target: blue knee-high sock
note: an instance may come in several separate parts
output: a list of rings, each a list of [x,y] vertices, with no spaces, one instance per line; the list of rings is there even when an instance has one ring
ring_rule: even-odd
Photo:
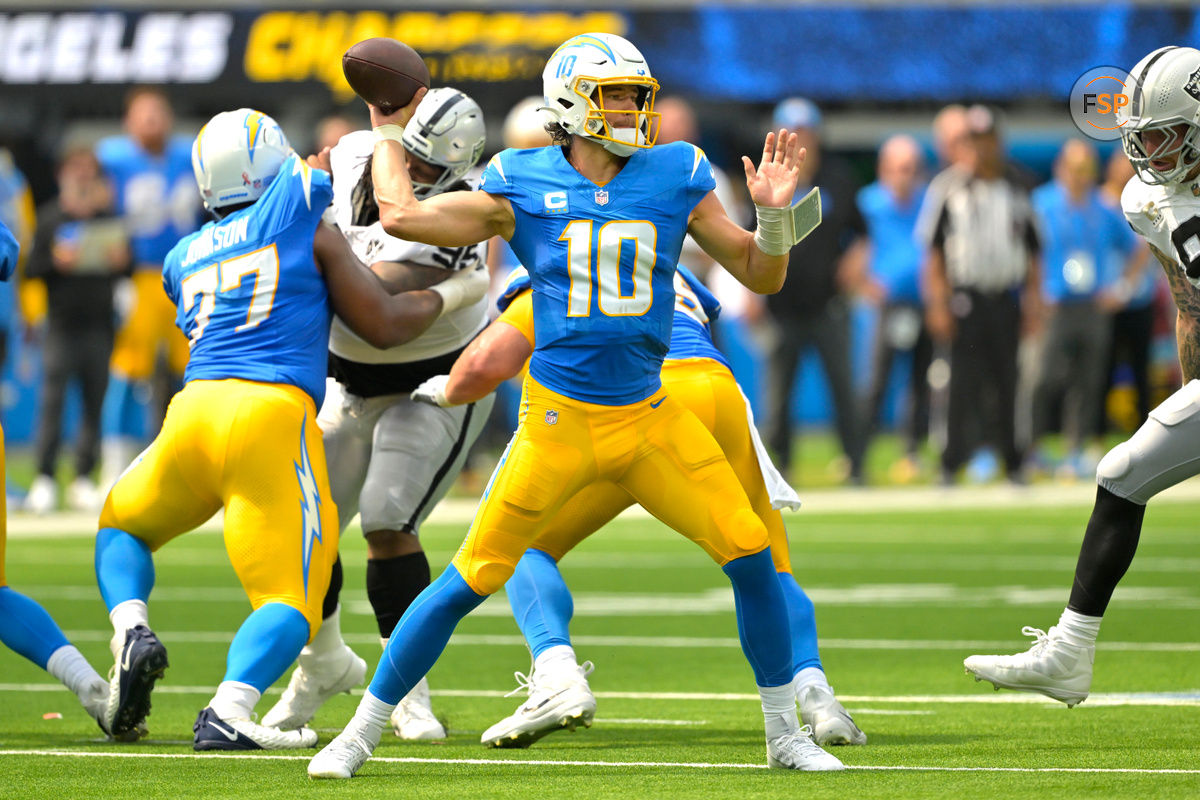
[[[261,606],[246,619],[237,632],[228,650],[225,681],[237,681],[251,685],[261,693],[273,684],[296,658],[309,638],[309,625],[303,614],[295,608],[279,602],[270,602]]]
[[[113,528],[103,528],[98,532],[95,547],[95,570],[103,600],[110,611],[121,602],[134,599],[147,601],[155,582],[155,570],[150,549],[143,541],[124,531]]]
[[[803,669],[813,667],[823,670],[819,654],[814,604],[797,582],[792,572],[778,572],[777,576],[786,601],[791,636],[794,666],[793,675]]]
[[[46,611],[34,600],[6,586],[1,586],[0,591],[0,642],[44,669],[54,651],[70,643],[59,627]]]
[[[791,641],[788,632],[788,619],[784,596],[773,565],[769,548],[756,554],[733,559],[722,567],[732,583],[740,639],[743,650],[754,672],[757,685],[763,687],[775,687],[791,683],[793,663]]]
[[[459,620],[482,602],[487,596],[475,593],[460,575],[455,566],[451,565],[413,601],[393,631],[369,688],[372,695],[388,704],[397,704],[429,670],[442,652]]]
[[[549,647],[562,645],[570,646],[569,623],[573,615],[573,599],[553,557],[541,550],[529,549],[521,558],[505,588],[514,617],[535,659]]]

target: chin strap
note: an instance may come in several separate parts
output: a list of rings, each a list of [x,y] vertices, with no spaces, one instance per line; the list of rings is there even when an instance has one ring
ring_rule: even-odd
[[[799,201],[790,207],[765,207],[756,204],[757,228],[755,234],[755,242],[758,248],[767,255],[778,256],[787,254],[793,246],[801,241],[820,225],[822,219],[819,187],[815,187]]]

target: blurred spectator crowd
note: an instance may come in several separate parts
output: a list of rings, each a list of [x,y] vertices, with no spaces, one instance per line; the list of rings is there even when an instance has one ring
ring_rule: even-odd
[[[821,110],[804,98],[789,98],[776,106],[770,124],[797,133],[806,152],[797,199],[815,185],[821,189],[823,224],[792,251],[787,281],[779,294],[761,298],[745,290],[688,241],[679,260],[706,280],[724,306],[714,332],[752,403],[768,446],[782,469],[793,470],[805,432],[796,424],[807,359],[819,364],[827,414],[842,452],[830,466],[838,481],[859,484],[978,480],[1001,476],[1018,485],[1039,477],[1086,478],[1095,470],[1109,428],[1134,428],[1178,376],[1152,381],[1152,342],[1174,321],[1161,311],[1162,276],[1121,216],[1120,194],[1133,172],[1118,146],[1104,159],[1094,143],[1081,137],[1063,142],[1048,183],[1006,156],[1004,123],[996,109],[948,105],[933,118],[929,148],[908,134],[885,137],[878,147],[874,181],[864,186],[825,135]],[[36,473],[23,504],[28,511],[97,510],[110,484],[154,435],[186,362],[187,348],[157,275],[173,242],[203,222],[190,169],[190,138],[174,133],[169,97],[157,89],[138,89],[127,96],[123,134],[65,148],[56,166],[57,196],[35,209],[19,164],[0,150],[0,216],[22,242],[22,278],[13,296],[0,297],[0,349],[37,348],[42,366],[34,452]],[[661,98],[660,142],[701,140],[701,122],[685,99]],[[505,146],[528,147],[546,144],[533,97],[514,108],[502,125]],[[65,398],[71,384],[79,386],[79,420],[73,427],[74,464],[68,480],[57,477]],[[738,165],[716,176],[718,195],[734,219],[753,226]],[[515,424],[515,389],[497,403],[488,444],[500,446]],[[356,119],[335,115],[306,137],[317,151],[358,126]],[[514,265],[505,243],[493,244],[491,266],[497,286]],[[897,435],[887,457],[867,458],[883,431]]]

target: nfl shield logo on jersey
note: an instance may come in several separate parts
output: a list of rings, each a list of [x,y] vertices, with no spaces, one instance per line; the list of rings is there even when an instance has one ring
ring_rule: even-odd
[[[559,414],[556,410],[550,409],[545,412],[545,421],[547,425],[554,425],[557,423]]]
[[[607,191],[603,190],[597,190],[594,195],[596,204],[599,205],[606,205],[609,200],[609,195]]]

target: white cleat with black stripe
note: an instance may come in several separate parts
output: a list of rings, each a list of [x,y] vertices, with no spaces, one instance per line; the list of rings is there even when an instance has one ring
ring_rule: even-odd
[[[210,706],[200,712],[194,725],[194,750],[199,751],[219,750],[226,751],[303,749],[315,747],[318,739],[317,734],[308,728],[287,731],[259,724],[247,718],[222,719]]]

